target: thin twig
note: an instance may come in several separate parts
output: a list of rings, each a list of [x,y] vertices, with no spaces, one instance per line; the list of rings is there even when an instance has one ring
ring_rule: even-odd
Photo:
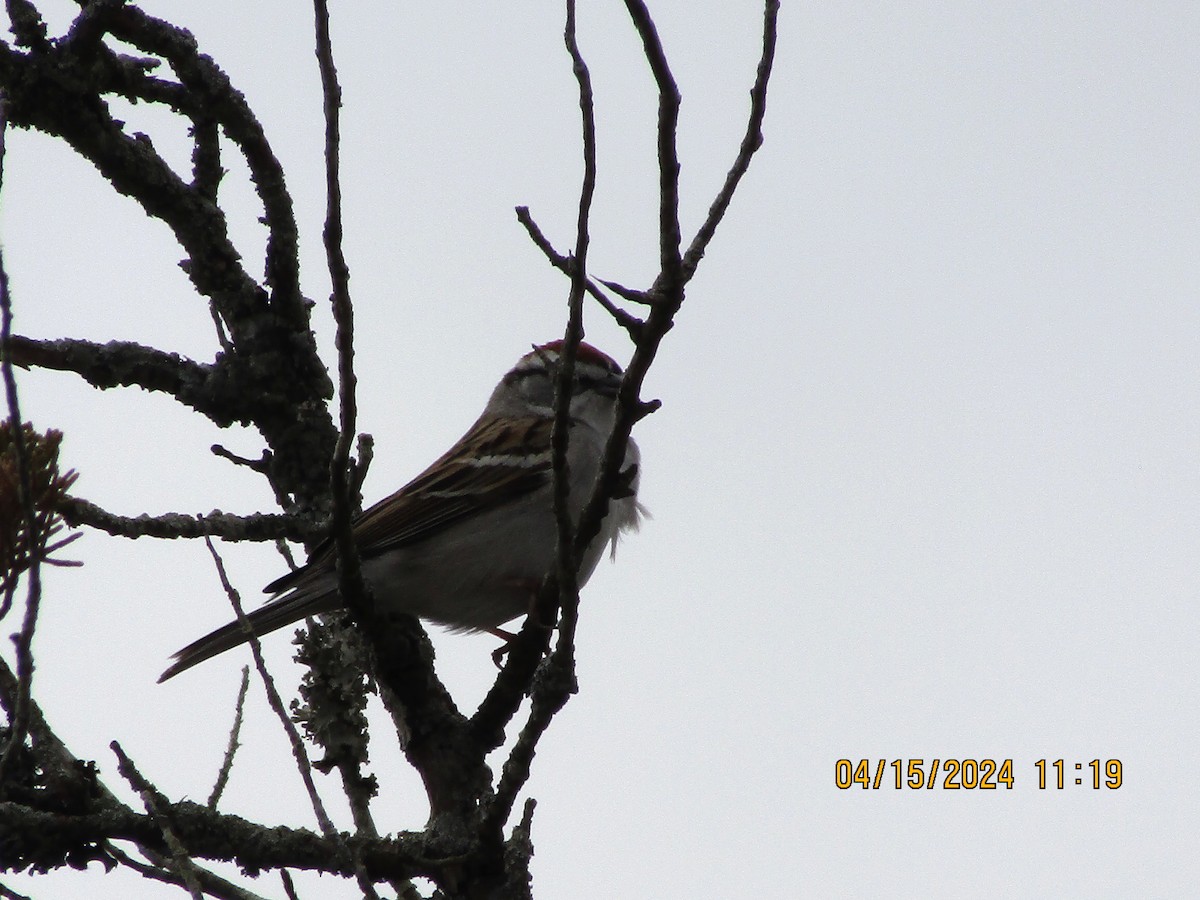
[[[245,467],[257,473],[264,475],[269,474],[272,456],[269,450],[264,449],[257,460],[244,457],[234,453],[227,448],[220,444],[212,444],[209,449],[213,454],[236,465]]]
[[[341,90],[333,57],[327,0],[314,0],[316,51],[321,77],[325,123],[326,218],[323,233],[327,264],[332,284],[332,304],[335,321],[340,411],[339,433],[330,467],[332,534],[337,547],[337,565],[342,596],[351,607],[370,604],[369,590],[362,578],[352,529],[354,473],[350,459],[351,444],[354,438],[357,412],[356,379],[353,364],[354,318],[349,286],[349,272],[342,246],[343,235],[340,178],[340,120]],[[352,790],[353,779],[343,770],[343,776],[359,830],[372,835],[375,831],[369,810],[370,794]],[[355,852],[356,877],[365,899],[378,900],[378,895],[359,855]]]
[[[573,277],[574,266],[571,258],[558,253],[533,219],[527,206],[517,206],[516,211],[518,220],[524,227],[536,246],[541,250],[551,264],[569,277]],[[587,291],[614,319],[623,328],[629,333],[631,338],[636,342],[640,335],[643,324],[641,320],[619,308],[603,293],[589,276],[586,280]],[[634,302],[649,303],[644,295]],[[611,283],[601,280],[606,286]]]
[[[170,869],[169,862],[162,854],[140,847],[142,852],[153,863],[145,863],[130,856],[117,846],[110,843],[105,846],[106,852],[121,864],[133,870],[147,879],[180,886],[184,886],[183,880]],[[266,900],[261,895],[254,893],[219,876],[200,866],[193,864],[196,877],[205,893],[222,900]]]
[[[300,567],[296,562],[291,548],[284,539],[280,538],[275,541],[276,550],[284,560],[288,567],[289,571],[294,571]]]
[[[529,778],[535,746],[557,712],[575,690],[574,641],[578,617],[579,595],[577,560],[581,551],[575,540],[575,525],[569,513],[569,477],[567,459],[573,377],[576,353],[583,334],[582,303],[587,284],[586,266],[589,243],[589,220],[596,179],[596,139],[593,94],[589,71],[576,39],[576,0],[567,0],[564,39],[578,86],[584,168],[578,208],[574,257],[570,261],[571,288],[568,300],[568,319],[556,375],[554,412],[555,418],[551,437],[554,481],[554,510],[557,528],[555,581],[559,614],[558,639],[552,656],[542,664],[531,686],[531,713],[503,767],[500,780],[483,822],[484,829],[499,829],[507,820],[519,791]]]
[[[673,263],[678,257],[678,163],[674,153],[679,96],[648,11],[640,0],[625,0],[639,33],[660,91],[659,139],[660,185],[660,244],[664,265],[649,293],[655,298],[633,356],[625,372],[618,398],[618,417],[609,438],[597,482],[598,488],[581,517],[576,539],[579,546],[586,546],[597,534],[608,505],[608,497],[619,485],[623,476],[621,468],[632,424],[659,407],[657,401],[644,402],[639,398],[642,385],[664,336],[672,328],[674,317],[683,303],[685,282],[693,275],[701,255],[758,145],[776,39],[777,0],[766,0],[762,52],[753,91],[750,121],[739,158],[700,233],[690,249],[690,269]]]
[[[704,222],[689,246],[683,258],[683,279],[690,280],[727,209],[741,179],[748,169],[753,156],[764,142],[762,127],[766,112],[767,90],[773,64],[777,35],[777,21],[780,5],[779,0],[766,0],[764,12],[763,51],[757,68],[756,79],[750,93],[751,107],[748,124],[737,157],[712,205]]]
[[[353,307],[349,292],[349,273],[342,249],[341,194],[339,176],[339,114],[341,99],[330,41],[328,8],[325,0],[314,0],[318,59],[322,83],[326,124],[325,154],[327,206],[323,236],[332,284],[331,302],[336,326],[340,414],[339,433],[330,467],[332,510],[331,531],[337,546],[340,586],[345,597],[363,599],[365,593],[351,527],[352,512],[350,454],[356,423],[356,376],[354,370],[354,326]]]
[[[249,686],[249,666],[244,666],[242,672],[242,679],[235,705],[235,716],[230,732],[226,751],[215,784],[207,802],[208,808],[215,809],[228,782],[235,754],[239,746],[240,732],[243,720],[244,706]]]
[[[659,93],[658,132],[659,187],[660,195],[660,265],[664,291],[673,292],[682,288],[680,247],[681,237],[679,218],[679,182],[680,166],[676,143],[681,96],[668,62],[657,31],[646,5],[642,0],[625,0],[626,8],[642,41],[644,53],[656,81]]]
[[[340,841],[340,836],[328,815],[312,779],[311,764],[301,738],[289,716],[272,677],[268,671],[261,650],[261,645],[245,615],[239,592],[233,587],[228,578],[222,560],[209,537],[204,537],[205,543],[214,561],[220,582],[228,597],[239,621],[246,633],[256,668],[263,682],[270,706],[279,720],[288,739],[302,780],[308,794],[318,823],[325,836]]]
[[[578,605],[578,554],[573,544],[574,526],[568,508],[569,480],[567,461],[575,356],[584,335],[582,304],[587,279],[586,268],[589,243],[589,220],[596,182],[596,139],[593,96],[589,70],[579,48],[576,35],[576,0],[567,0],[564,40],[572,60],[572,68],[578,84],[584,170],[577,215],[575,247],[568,304],[568,317],[556,380],[554,425],[551,436],[554,479],[554,508],[557,527],[556,572],[561,617],[557,655],[559,664],[573,671],[573,644]]]
[[[337,328],[336,345],[338,356],[340,431],[333,462],[334,496],[335,530],[343,530],[351,515],[346,480],[356,421],[356,381],[353,350],[354,328],[353,307],[349,292],[349,272],[341,245],[343,233],[341,213],[340,165],[339,158],[341,93],[333,58],[329,30],[329,13],[325,0],[314,0],[316,27],[317,54],[322,82],[326,128],[325,134],[326,214],[323,237],[332,285],[331,299]]]
[[[240,515],[215,510],[206,514],[167,513],[155,516],[147,515],[125,516],[112,513],[82,498],[72,497],[61,508],[63,519],[73,527],[86,525],[119,537],[137,538],[145,536],[163,539],[218,537],[230,541],[270,541],[280,539],[303,541],[324,535],[327,526],[323,523],[314,523],[295,515],[269,513]]]
[[[635,351],[626,369],[619,394],[617,420],[605,446],[603,459],[594,490],[576,529],[576,548],[581,551],[594,539],[608,508],[609,498],[619,491],[631,473],[622,470],[631,429],[636,422],[659,407],[659,401],[641,401],[641,388],[661,342],[681,305],[686,278],[677,277],[671,291],[666,290],[666,279],[661,272],[650,291],[638,292],[608,281],[604,284],[625,299],[650,304],[650,314],[639,327]],[[520,641],[515,644],[502,671],[472,717],[471,724],[481,742],[488,748],[497,747],[504,737],[503,728],[516,712],[540,656],[524,652],[525,628]],[[644,5],[629,3],[657,78],[666,83],[666,100],[660,100],[660,108],[673,104],[670,95],[676,95],[660,42]],[[671,165],[663,166],[660,158],[662,198],[660,202],[660,247],[678,249],[678,235],[672,236],[672,224],[677,222],[677,179],[671,177]],[[774,14],[779,4],[768,0],[763,53],[755,89],[755,110],[766,109],[763,105],[774,45]],[[526,209],[518,206],[518,216],[537,245],[558,268],[570,275],[569,259],[558,254],[533,223]],[[660,145],[673,149],[672,117],[659,115]]]
[[[24,744],[29,725],[32,681],[34,668],[32,642],[37,623],[41,598],[41,554],[32,542],[27,576],[27,587],[25,611],[20,632],[15,636],[17,672],[17,695],[10,721],[9,740],[0,757],[0,785],[4,784],[4,775],[18,748]],[[32,475],[18,399],[17,387],[10,358],[9,346],[12,322],[12,311],[8,279],[0,247],[0,362],[9,410],[10,429],[18,470],[18,495],[27,533],[34,543],[38,530],[33,498]],[[8,118],[6,101],[0,95],[0,191],[2,191],[5,156],[5,139]]]
[[[600,279],[600,282],[619,296],[626,300],[644,305],[653,305],[654,301],[653,296],[643,291],[628,288],[613,280]]]
[[[194,863],[175,830],[168,814],[170,804],[161,794],[138,770],[117,741],[111,741],[110,747],[118,759],[118,770],[140,796],[147,811],[155,821],[170,852],[170,865],[195,900],[204,900],[196,874]]]

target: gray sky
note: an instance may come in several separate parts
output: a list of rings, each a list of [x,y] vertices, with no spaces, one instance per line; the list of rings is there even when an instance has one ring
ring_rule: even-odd
[[[1196,667],[1200,466],[1198,242],[1200,110],[1200,8],[1193,3],[785,3],[764,147],[715,240],[646,386],[665,405],[634,432],[644,452],[643,498],[655,517],[585,589],[579,638],[580,691],[541,744],[529,790],[536,797],[534,887],[542,897],[1184,896],[1198,881],[1199,796],[1188,761],[1200,740]],[[570,246],[580,172],[577,105],[556,3],[456,4],[358,3],[335,8],[333,30],[342,86],[347,246],[359,332],[360,426],[377,440],[365,496],[372,502],[416,474],[472,422],[494,382],[529,345],[561,334],[567,286],[527,240],[511,209],[524,203],[560,248]],[[122,541],[90,533],[71,548],[85,568],[49,572],[38,642],[37,694],[73,751],[101,762],[110,787],[121,787],[107,743],[114,737],[169,796],[206,798],[222,757],[243,657],[233,652],[161,687],[153,683],[170,653],[230,615],[202,544]],[[22,334],[139,340],[205,360],[215,352],[210,317],[175,264],[182,255],[168,234],[63,147],[32,133],[10,133],[0,228]],[[65,463],[80,470],[78,493],[118,513],[271,509],[264,484],[207,453],[213,441],[255,457],[262,443],[248,431],[220,432],[157,395],[92,391],[63,374],[25,373],[20,379],[24,415],[65,432]],[[303,234],[305,292],[318,302],[317,335],[333,358],[321,245],[321,117],[309,13],[303,3],[143,3],[189,28],[249,98],[287,170]],[[633,31],[617,3],[583,3],[579,37],[596,85],[600,172],[590,260],[595,274],[641,286],[656,272],[653,85]],[[652,3],[684,97],[681,130],[685,235],[694,232],[737,149],[760,43],[757,3]],[[270,822],[313,825],[285,740],[256,689],[225,809]],[[838,790],[836,760],[1012,759],[1013,790]],[[439,665],[457,699],[469,708],[491,682],[493,638],[435,635]],[[425,800],[380,723],[372,764],[384,787],[381,828],[420,827]],[[5,882],[40,898],[168,896],[165,889],[93,872]],[[224,548],[231,575],[248,600],[284,568],[270,546]],[[247,261],[262,258],[258,209],[234,165],[225,198]],[[181,127],[138,108],[126,117],[182,167],[188,152]],[[590,309],[588,339],[627,360],[622,334]],[[1087,787],[1090,759],[1122,760],[1120,790]],[[1065,759],[1067,788],[1038,790],[1035,761]],[[302,896],[354,896],[353,886],[301,878]],[[290,685],[298,676],[284,635],[266,645]],[[61,32],[74,5],[61,2],[51,25]]]

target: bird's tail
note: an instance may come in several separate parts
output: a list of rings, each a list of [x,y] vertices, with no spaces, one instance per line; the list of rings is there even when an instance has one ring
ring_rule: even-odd
[[[322,590],[298,590],[272,600],[259,609],[249,613],[246,617],[253,633],[260,637],[309,616],[330,612],[339,607],[336,589]],[[173,655],[174,661],[158,679],[159,684],[214,656],[248,641],[249,637],[240,621],[233,621],[188,645]]]

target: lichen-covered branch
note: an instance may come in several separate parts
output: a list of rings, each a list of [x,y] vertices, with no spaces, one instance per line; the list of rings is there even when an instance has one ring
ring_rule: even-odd
[[[424,835],[404,832],[391,838],[363,839],[343,833],[337,841],[303,829],[261,825],[233,815],[216,812],[199,803],[181,801],[161,807],[170,818],[179,842],[193,858],[235,863],[250,874],[273,868],[296,868],[349,877],[354,877],[354,854],[359,854],[370,876],[379,879],[437,876],[450,861],[428,855]],[[162,853],[169,853],[157,822],[151,815],[108,803],[97,803],[94,809],[75,814],[46,811],[19,803],[0,801],[0,871],[48,871],[114,840],[128,840]]]
[[[58,136],[94,165],[116,190],[137,200],[150,216],[168,225],[187,255],[182,265],[199,292],[213,303],[229,342],[210,368],[176,358],[172,354],[128,344],[89,345],[79,341],[26,343],[23,351],[41,355],[37,363],[76,371],[98,386],[132,385],[168,392],[221,425],[247,421],[258,428],[273,451],[270,474],[276,492],[302,513],[325,515],[328,484],[313,473],[326,470],[336,436],[325,405],[333,390],[311,333],[308,306],[300,292],[297,229],[282,170],[244,98],[186,30],[154,18],[123,2],[99,2],[86,5],[67,34],[56,42],[37,38],[46,31],[31,4],[23,4],[20,49],[0,42],[0,82],[11,124]],[[263,283],[248,274],[228,235],[227,218],[215,199],[214,127],[231,140],[245,158],[263,206],[268,238]],[[184,179],[167,164],[146,134],[132,133],[111,115],[106,97],[113,94],[165,106],[191,120],[199,154],[191,181]],[[155,57],[149,58],[113,51],[103,40],[109,36]],[[148,72],[165,59],[177,80],[151,77]]]
[[[245,379],[237,370],[237,360],[221,354],[213,364],[197,363],[178,354],[127,341],[110,341],[103,344],[81,339],[38,340],[14,334],[10,342],[10,357],[13,365],[74,372],[94,387],[101,389],[132,386],[169,394],[181,403],[203,414],[222,428],[236,423],[253,424],[265,414],[280,415],[282,410],[268,407],[276,398],[255,396],[244,390]]]
[[[154,516],[149,515],[125,516],[112,513],[85,499],[73,497],[64,501],[60,508],[64,521],[73,526],[89,526],[116,536],[131,538],[150,537],[164,539],[218,537],[232,541],[270,541],[282,538],[302,542],[311,540],[325,533],[324,523],[312,523],[288,514],[266,514],[236,515],[215,510],[206,514],[167,513]]]

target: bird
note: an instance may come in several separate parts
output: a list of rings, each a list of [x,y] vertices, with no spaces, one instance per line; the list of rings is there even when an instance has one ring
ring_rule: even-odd
[[[363,573],[378,609],[408,614],[461,633],[486,631],[508,638],[499,626],[529,611],[541,582],[556,564],[557,525],[554,513],[551,437],[556,378],[564,343],[558,340],[533,347],[499,380],[478,420],[450,449],[414,479],[357,516],[351,526]],[[604,448],[614,425],[623,370],[612,358],[589,344],[578,343],[569,406],[567,508],[577,526],[600,469]],[[307,564],[273,581],[263,589],[273,597],[246,617],[255,635],[262,636],[307,617],[342,610],[333,540],[327,539],[314,550]],[[630,438],[622,464],[622,487],[611,501],[598,533],[578,559],[578,585],[583,587],[609,546],[614,557],[620,535],[637,530],[646,511],[636,498],[640,480],[640,451]],[[160,683],[250,639],[236,619],[182,648],[159,679]]]

